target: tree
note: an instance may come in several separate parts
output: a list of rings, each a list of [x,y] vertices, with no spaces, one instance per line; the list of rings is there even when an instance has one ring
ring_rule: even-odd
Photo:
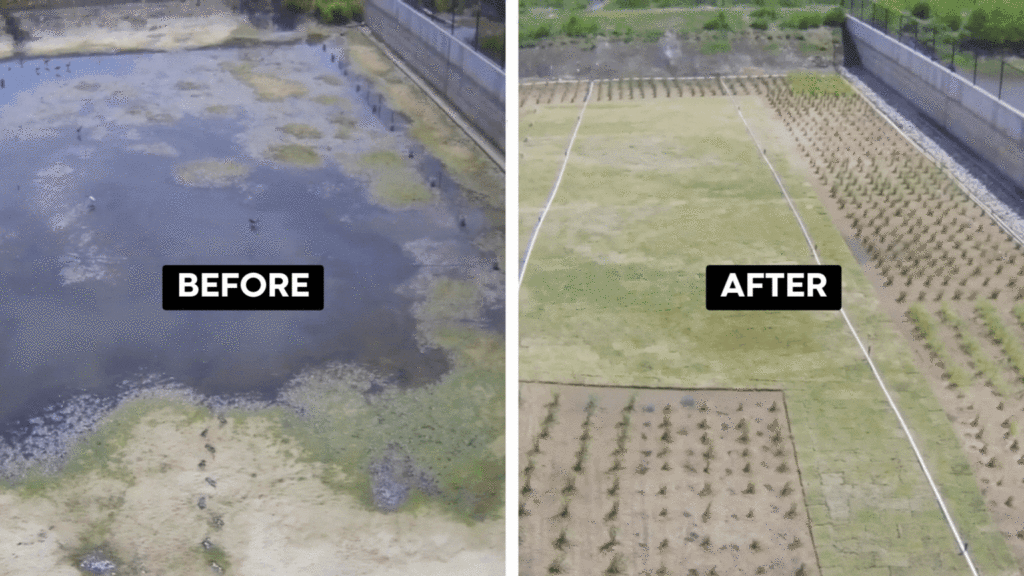
[[[914,5],[911,11],[912,15],[920,19],[925,20],[929,19],[931,16],[931,7],[929,3],[925,1],[920,1]]]
[[[971,13],[965,28],[973,38],[980,40],[984,38],[988,24],[988,12],[983,8],[978,8]]]
[[[951,31],[955,32],[959,31],[963,23],[961,14],[957,12],[951,12],[943,16],[941,20]]]

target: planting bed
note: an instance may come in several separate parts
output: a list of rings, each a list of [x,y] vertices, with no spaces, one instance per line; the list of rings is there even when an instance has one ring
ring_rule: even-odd
[[[785,89],[773,91],[769,97],[816,176],[822,200],[874,284],[882,301],[914,349],[918,363],[956,430],[990,512],[1020,565],[1024,566],[1024,537],[1018,508],[1024,501],[1024,458],[1021,454],[1019,424],[1024,407],[1024,284],[1024,252],[1018,242],[950,176],[901,135],[863,99],[843,88],[815,94]]]
[[[520,464],[521,571],[528,574],[669,574],[684,566],[689,574],[819,574],[782,392],[776,391],[639,389],[527,383],[521,391]]]

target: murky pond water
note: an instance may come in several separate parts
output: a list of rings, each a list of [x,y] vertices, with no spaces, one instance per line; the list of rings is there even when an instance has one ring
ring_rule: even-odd
[[[268,398],[298,370],[329,360],[357,361],[398,386],[433,382],[449,368],[444,352],[421,345],[411,307],[417,295],[407,286],[428,264],[443,274],[469,278],[491,269],[492,257],[472,244],[485,225],[482,213],[466,205],[451,177],[403,133],[404,120],[318,46],[299,46],[0,62],[5,87],[0,92],[0,431],[65,397],[82,392],[108,396],[126,383],[156,372],[207,394],[254,393]],[[161,302],[161,267],[170,264],[322,264],[326,270],[324,311],[282,312],[164,312]],[[434,193],[434,201],[397,209],[374,202],[369,187],[381,173],[358,173],[358,159],[381,156],[391,161],[400,158],[421,187]],[[503,307],[493,304],[481,312],[482,324],[503,330]],[[309,166],[299,168],[272,156],[282,150],[296,151]],[[441,262],[425,263],[422,252],[443,252]]]

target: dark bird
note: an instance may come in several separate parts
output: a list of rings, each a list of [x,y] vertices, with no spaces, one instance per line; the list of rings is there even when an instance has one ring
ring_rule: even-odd
[[[357,84],[356,89],[357,92],[360,92],[361,88],[361,85],[359,84]]]
[[[198,465],[199,469],[205,469],[206,465],[206,463],[205,458],[203,461],[202,459]]]
[[[258,220],[255,220],[250,218],[249,223],[250,231],[254,233],[257,232],[258,224]]]
[[[213,478],[209,477],[206,477],[205,480],[207,483],[213,487],[216,487],[216,482]]]
[[[331,61],[332,63],[336,61],[336,55],[332,53],[331,56]]]
[[[50,59],[44,59],[44,64],[48,64],[49,60]]]
[[[411,149],[410,148],[408,152],[408,156],[410,159],[414,158],[414,151]]]
[[[206,437],[208,432],[208,428],[207,428],[203,430],[200,435],[205,438]]]
[[[69,62],[66,66],[66,70],[69,71],[70,71],[70,64]]]
[[[323,52],[326,52],[326,44],[323,44]]]
[[[493,264],[492,269],[495,271],[500,271],[500,267],[498,262],[496,260]]]
[[[377,105],[373,105],[372,108],[372,112],[373,114],[377,114],[378,110],[378,106]]]
[[[429,181],[429,184],[430,188],[435,188],[437,183],[435,178],[431,178]]]
[[[210,452],[211,454],[215,454],[216,451],[214,447],[210,444],[205,444],[205,446],[206,450]]]
[[[81,126],[80,125],[77,129],[77,133],[78,132],[80,133],[83,127]]]
[[[198,508],[201,509],[205,509],[206,507],[206,498],[205,496],[201,496],[198,501]]]
[[[4,79],[0,79],[0,88],[4,88],[5,87],[5,83]]]
[[[459,223],[460,227],[465,228],[466,226],[466,220],[465,216],[461,215],[459,217]]]

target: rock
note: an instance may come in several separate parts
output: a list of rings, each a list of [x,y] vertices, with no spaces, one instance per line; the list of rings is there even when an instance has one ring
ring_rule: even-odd
[[[100,575],[113,575],[117,568],[117,564],[100,552],[92,552],[79,563],[79,567],[84,571],[88,573]]]
[[[198,501],[198,505],[199,509],[205,509],[206,507],[206,498],[205,496],[201,496]]]
[[[206,477],[205,480],[207,483],[213,487],[216,487],[216,482],[213,478],[209,477]]]
[[[199,469],[205,469],[206,465],[206,463],[205,458],[203,461],[202,459],[198,465]]]
[[[211,454],[215,454],[216,450],[215,449],[211,444],[207,443],[205,446],[206,450],[210,452]]]
[[[210,550],[213,546],[212,542],[208,539],[210,538],[205,538],[201,543],[202,547],[206,550]]]

